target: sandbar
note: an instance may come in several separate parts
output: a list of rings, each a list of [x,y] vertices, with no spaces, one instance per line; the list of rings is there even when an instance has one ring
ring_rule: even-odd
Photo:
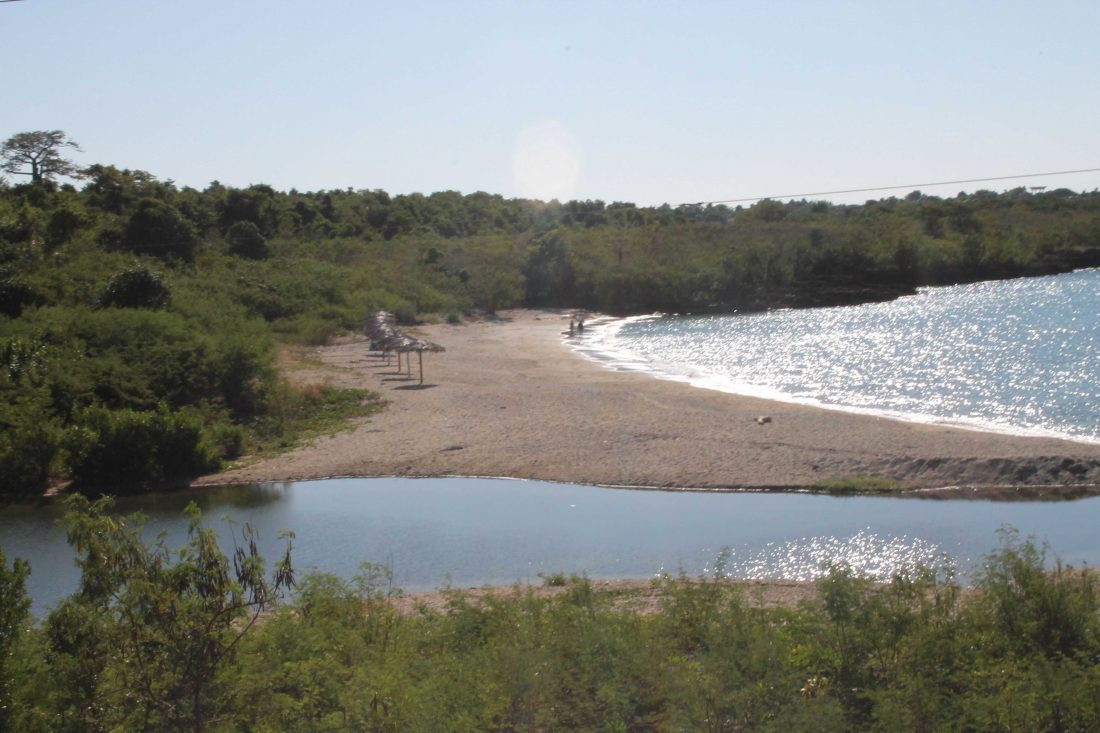
[[[365,337],[345,337],[310,354],[317,364],[290,374],[293,379],[375,390],[390,404],[382,413],[358,421],[350,430],[319,439],[279,456],[252,462],[195,481],[196,485],[289,481],[335,477],[406,476],[487,476],[639,488],[714,490],[816,490],[826,482],[858,476],[880,476],[898,481],[914,495],[939,498],[1072,498],[1094,492],[1100,484],[1100,445],[1048,438],[1019,436],[916,423],[734,395],[636,373],[613,371],[563,345],[570,313],[550,310],[513,310],[479,321],[421,326],[408,331],[446,347],[446,352],[424,354],[424,384],[420,384],[417,358],[413,355],[411,377],[370,349]]]

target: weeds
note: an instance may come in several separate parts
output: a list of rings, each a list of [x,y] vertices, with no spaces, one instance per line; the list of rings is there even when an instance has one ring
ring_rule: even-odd
[[[902,491],[907,487],[901,482],[887,477],[875,475],[852,475],[854,476],[841,477],[820,481],[814,485],[814,489],[827,493],[840,494],[859,494],[890,493]]]

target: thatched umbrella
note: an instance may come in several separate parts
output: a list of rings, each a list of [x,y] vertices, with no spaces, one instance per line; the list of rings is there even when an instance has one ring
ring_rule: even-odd
[[[436,353],[445,351],[444,347],[438,344],[420,339],[415,339],[413,349],[418,352],[419,370],[419,383],[423,385],[423,353],[426,351]]]
[[[378,311],[370,315],[366,322],[364,330],[370,341],[370,348],[385,350],[383,345],[385,341],[398,332],[396,324],[396,317],[391,313],[384,311]]]
[[[410,337],[400,331],[396,324],[396,317],[391,313],[384,311],[378,311],[368,316],[364,326],[364,332],[369,337],[371,350],[380,350],[386,358],[391,351],[397,353],[397,373],[401,372],[401,354],[406,354],[406,372],[411,378],[411,366],[409,354],[414,351],[418,353],[420,372],[420,383],[423,384],[423,355],[424,351],[435,352],[445,351],[444,347],[434,343]]]
[[[394,350],[395,346],[399,343],[401,336],[400,332],[389,330],[384,331],[379,331],[377,336],[372,340],[371,344],[372,348],[379,350],[388,363],[389,356],[389,352]]]
[[[391,351],[395,352],[398,358],[397,363],[397,368],[398,374],[401,370],[401,354],[412,350],[411,345],[415,340],[398,331],[394,331],[385,336],[380,343],[384,353]]]

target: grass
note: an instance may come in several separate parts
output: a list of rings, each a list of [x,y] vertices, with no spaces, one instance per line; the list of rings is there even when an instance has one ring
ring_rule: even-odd
[[[814,489],[821,492],[836,494],[855,494],[892,493],[905,490],[907,486],[898,480],[882,476],[861,474],[823,480],[814,484]]]
[[[252,452],[257,455],[273,455],[315,438],[353,429],[354,419],[374,415],[387,404],[376,393],[360,389],[343,389],[320,385],[294,385],[284,382],[273,390],[268,411],[251,426]]]

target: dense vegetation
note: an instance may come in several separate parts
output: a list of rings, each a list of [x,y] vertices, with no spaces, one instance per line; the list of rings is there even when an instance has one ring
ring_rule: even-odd
[[[0,561],[0,732],[105,731],[649,731],[1091,731],[1100,729],[1100,626],[1094,576],[1062,567],[1047,572],[1043,550],[1010,534],[985,563],[972,590],[919,572],[876,587],[838,567],[818,584],[820,599],[794,608],[762,609],[735,587],[717,578],[661,578],[661,602],[653,614],[632,613],[615,593],[598,593],[584,578],[572,578],[562,594],[547,599],[522,588],[475,601],[458,591],[450,592],[445,607],[399,614],[390,601],[395,593],[388,570],[368,564],[353,583],[320,573],[304,577],[286,603],[275,604],[295,582],[289,547],[269,577],[245,526],[232,559],[223,556],[195,510],[190,543],[179,551],[141,541],[139,519],[113,516],[108,505],[73,498],[65,524],[82,572],[80,588],[32,625],[27,621],[26,563]]]
[[[0,183],[0,493],[39,492],[49,478],[75,478],[83,486],[146,487],[213,468],[236,454],[294,440],[296,415],[358,411],[367,394],[298,392],[279,381],[274,359],[276,342],[321,344],[337,332],[359,328],[368,311],[387,308],[406,322],[428,315],[457,319],[464,312],[520,305],[582,307],[612,312],[690,311],[851,302],[893,297],[918,285],[1058,271],[1100,262],[1100,193],[1009,191],[943,199],[918,193],[850,207],[804,201],[785,204],[764,200],[747,209],[718,206],[643,207],[598,201],[543,202],[452,192],[392,196],[379,190],[275,191],[270,186],[182,188],[147,173],[97,164],[80,171],[79,187],[54,180],[78,173],[60,154],[71,141],[56,131],[16,135],[4,144],[5,171],[31,176],[31,183]]]

